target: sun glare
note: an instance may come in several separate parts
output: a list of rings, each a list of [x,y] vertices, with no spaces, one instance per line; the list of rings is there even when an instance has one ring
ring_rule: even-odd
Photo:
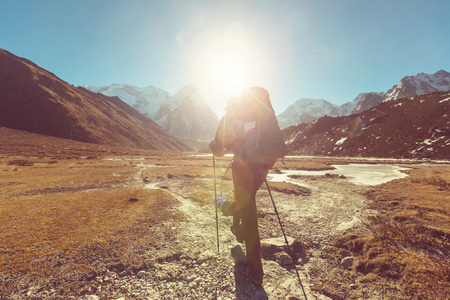
[[[212,105],[214,110],[218,111],[223,110],[225,106],[227,99],[233,96],[239,96],[245,88],[249,87],[255,80],[255,76],[260,68],[261,62],[258,58],[258,52],[251,44],[240,39],[235,39],[227,38],[227,39],[211,41],[203,47],[203,49],[197,53],[197,58],[195,62],[194,78],[196,84],[208,102]]]
[[[245,62],[242,58],[239,57],[235,54],[223,54],[218,56],[212,64],[209,73],[209,77],[213,85],[218,87],[222,86],[224,88],[233,90],[241,86],[246,77]]]

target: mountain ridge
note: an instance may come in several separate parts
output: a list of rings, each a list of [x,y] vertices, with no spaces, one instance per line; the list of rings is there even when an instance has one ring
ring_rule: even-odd
[[[124,84],[115,84],[107,86],[83,86],[92,91],[96,91],[111,96],[117,96],[127,103],[131,105],[141,113],[148,116],[156,123],[163,128],[169,133],[180,139],[189,140],[189,139],[210,141],[213,138],[219,121],[218,117],[211,108],[195,85],[191,84],[184,86],[173,96],[167,92],[154,86],[144,87],[143,88]],[[140,91],[148,91],[145,93]]]
[[[446,91],[450,91],[450,74],[442,69],[433,74],[420,73],[416,75],[403,77],[400,82],[386,92],[376,92],[362,93],[358,94],[356,98],[339,106],[331,103],[323,99],[314,99],[319,103],[325,101],[336,108],[339,113],[334,113],[327,108],[320,112],[315,111],[316,119],[325,116],[345,116],[358,113],[371,108],[382,102],[403,98],[409,98],[434,92]],[[305,122],[301,116],[311,114],[311,110],[315,109],[316,104],[306,107],[301,111],[296,110],[295,103],[290,106],[278,116],[279,123],[281,128],[285,128],[299,124],[314,121],[310,118]],[[298,111],[295,116],[294,111]]]
[[[312,122],[289,127],[282,131],[291,154],[306,155],[335,156],[355,156],[372,157],[448,159],[450,155],[450,92],[438,92],[407,98],[403,98],[386,101],[360,113],[347,116],[334,117],[324,116]]]
[[[96,95],[84,89],[77,88],[61,79],[27,59],[19,57],[3,49],[0,49],[0,110],[0,125],[8,128],[27,131],[35,133],[92,143],[157,150],[176,151],[190,150],[190,148],[165,132],[151,120],[140,115],[119,99]]]

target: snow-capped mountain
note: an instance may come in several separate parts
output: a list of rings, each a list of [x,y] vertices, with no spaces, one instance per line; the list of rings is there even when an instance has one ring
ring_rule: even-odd
[[[177,94],[167,100],[160,108],[155,117],[154,121],[168,132],[176,137],[184,139],[188,139],[209,140],[213,139],[219,120],[217,116],[208,104],[195,85],[187,85],[181,89]]]
[[[142,114],[153,120],[155,117],[161,105],[165,103],[169,99],[171,95],[167,92],[159,88],[152,86],[144,87],[140,87],[124,84],[113,84],[108,86],[82,86],[85,88],[93,92],[100,93],[107,96],[116,96],[134,108]]]
[[[308,123],[316,119],[325,115],[334,116],[338,116],[339,114],[338,107],[325,100],[321,99],[302,98],[298,100],[277,117],[280,128],[284,128],[302,123]]]
[[[444,91],[450,91],[450,73],[443,70],[441,70],[433,74],[428,74],[420,73],[414,76],[407,76],[402,79],[399,84],[393,86],[386,94],[385,101],[402,98],[408,98],[420,95],[428,94],[433,92]]]
[[[214,136],[218,123],[218,117],[210,107],[197,88],[193,85],[189,85],[182,88],[176,95],[172,96],[167,92],[159,88],[153,86],[145,87],[140,87],[124,84],[114,84],[107,86],[82,86],[90,91],[100,93],[109,96],[116,96],[134,108],[154,121],[168,132],[176,137],[183,139],[188,139],[211,140]]]
[[[282,131],[290,154],[294,155],[345,156],[354,157],[415,158],[448,159],[450,155],[450,125],[448,121],[450,113],[450,91],[425,94],[408,98],[401,98],[383,102],[372,108],[351,116],[331,117],[322,117],[312,122],[289,127]]]
[[[359,113],[375,106],[382,102],[385,98],[385,93],[381,92],[371,92],[369,93],[362,93],[357,96],[353,101],[345,103],[343,106],[344,106],[348,103],[350,103],[355,104],[355,105],[352,110],[348,111],[348,113],[345,113],[341,114],[342,116]]]
[[[420,73],[414,76],[407,76],[402,79],[399,84],[393,86],[387,93],[379,92],[361,93],[354,99],[339,106],[334,105],[327,101],[322,99],[300,99],[290,106],[282,113],[278,117],[279,124],[281,129],[291,126],[303,123],[308,123],[326,115],[331,116],[347,116],[352,114],[356,114],[369,109],[383,102],[403,98],[409,98],[435,92],[450,91],[450,73],[441,70],[433,74],[428,74]]]

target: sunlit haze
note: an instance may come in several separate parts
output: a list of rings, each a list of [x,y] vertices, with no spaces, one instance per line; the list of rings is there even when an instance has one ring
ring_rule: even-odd
[[[230,35],[223,38],[214,39],[206,42],[204,46],[199,52],[194,63],[193,81],[213,106],[223,106],[223,100],[231,96],[240,95],[244,88],[257,84],[257,79],[261,77],[257,73],[263,71],[263,57],[255,46],[250,43],[239,34],[235,32],[235,35]]]
[[[194,83],[220,118],[227,99],[240,94],[244,88],[256,85],[265,87],[269,91],[276,113],[279,114],[300,98],[318,98],[339,105],[352,100],[361,92],[385,92],[404,77],[422,72],[430,74],[442,69],[450,72],[450,22],[448,17],[450,2],[441,0],[427,1],[333,1],[252,1],[193,1],[99,0],[61,1],[1,0],[0,5],[0,47],[32,61],[73,85],[106,85],[122,83],[143,87],[152,85],[167,91],[173,95],[185,85]]]

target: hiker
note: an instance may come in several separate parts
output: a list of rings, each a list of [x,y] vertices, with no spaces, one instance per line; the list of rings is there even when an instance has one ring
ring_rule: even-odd
[[[265,181],[268,172],[276,160],[266,163],[252,161],[257,155],[249,156],[246,152],[247,143],[244,137],[247,133],[255,129],[257,122],[271,118],[279,131],[274,111],[271,104],[268,91],[258,86],[243,91],[241,98],[234,97],[229,99],[226,108],[226,115],[220,120],[214,141],[210,144],[211,151],[217,156],[222,156],[233,151],[232,173],[235,197],[233,212],[233,223],[231,230],[239,242],[245,241],[246,253],[246,263],[238,263],[236,266],[239,272],[247,276],[257,286],[262,284],[264,275],[261,260],[261,250],[257,216],[256,201],[255,197],[258,190]]]

